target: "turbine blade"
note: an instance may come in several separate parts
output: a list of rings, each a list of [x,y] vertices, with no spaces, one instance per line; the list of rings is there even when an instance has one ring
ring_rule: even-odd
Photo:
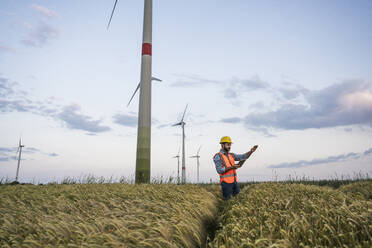
[[[188,105],[189,104],[187,104],[184,111],[181,121],[182,123],[184,119],[184,118]]]
[[[178,152],[177,156],[179,156],[180,152],[180,148],[181,148],[180,146]]]
[[[200,146],[198,150],[197,155],[199,155],[200,150],[202,146]]]
[[[180,122],[178,123],[177,123],[171,126],[175,126],[183,124]]]
[[[153,81],[157,81],[162,82],[162,80],[155,77],[152,77],[151,80]]]
[[[140,86],[140,83],[139,83],[131,98],[127,105],[127,108],[134,97]]]
[[[109,29],[110,24],[115,10],[118,0],[115,0],[114,6],[112,11],[111,14],[108,25],[107,24],[107,29]]]

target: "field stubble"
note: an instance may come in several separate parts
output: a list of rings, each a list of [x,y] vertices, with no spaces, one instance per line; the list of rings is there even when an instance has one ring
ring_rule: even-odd
[[[361,198],[360,194],[346,195],[341,190],[337,190],[327,187],[322,187],[310,185],[294,184],[264,183],[266,184],[257,184],[244,188],[241,193],[226,205],[219,219],[220,227],[213,242],[209,243],[209,247],[372,247],[372,202]],[[353,188],[354,193],[358,191],[357,185],[348,187]]]
[[[0,247],[206,247],[372,247],[372,203],[371,199],[372,181],[368,180],[341,186],[337,189],[297,183],[269,183],[245,184],[240,194],[230,201],[226,202],[221,199],[220,185],[180,185],[168,184],[136,185],[113,183],[65,184],[55,184],[38,186],[32,185],[4,185],[0,187]]]
[[[7,247],[103,247],[193,247],[202,246],[206,238],[205,225],[214,219],[217,209],[216,197],[211,193],[200,187],[192,185],[138,185],[116,184],[88,184],[86,185],[58,185],[36,186],[28,185],[6,186],[0,187],[0,247]]]

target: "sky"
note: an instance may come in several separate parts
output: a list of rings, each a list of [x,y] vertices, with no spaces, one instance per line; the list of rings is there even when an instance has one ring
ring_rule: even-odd
[[[219,139],[226,134],[233,139],[232,152],[239,154],[249,151],[256,144],[260,147],[238,171],[238,181],[278,180],[296,177],[316,179],[344,178],[372,174],[372,2],[368,0],[352,1],[320,1],[187,0],[153,0],[153,46],[152,75],[163,80],[152,84],[152,121],[151,176],[155,179],[177,177],[177,154],[181,144],[181,127],[171,125],[179,121],[186,104],[190,104],[185,118],[186,148],[186,173],[188,182],[196,182],[196,160],[189,157],[195,154],[200,146],[200,179],[204,182],[218,182],[218,176],[212,158],[220,150]],[[137,128],[138,94],[127,108],[127,104],[140,79],[143,9],[143,1],[119,0],[110,28],[106,28],[114,2],[110,0],[70,1],[38,0],[0,0],[0,179],[14,180],[17,165],[16,154],[20,136],[24,145],[19,176],[21,182],[44,182],[59,181],[67,177],[80,178],[90,174],[95,176],[134,179]]]

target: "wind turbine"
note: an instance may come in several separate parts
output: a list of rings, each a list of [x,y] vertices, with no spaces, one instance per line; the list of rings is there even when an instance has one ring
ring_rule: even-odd
[[[177,182],[179,185],[180,182],[179,171],[180,159],[179,161],[180,156],[179,152],[180,154],[180,147],[177,154],[177,155],[172,158],[177,158],[177,163],[178,167],[176,168],[178,168],[177,173]]]
[[[199,161],[200,156],[199,154],[201,147],[201,145],[198,150],[196,155],[189,157],[192,158],[196,158],[197,160],[197,183],[199,183],[199,164],[200,166]]]
[[[141,71],[141,75],[140,82],[135,91],[140,90],[139,95],[138,128],[137,141],[136,162],[135,183],[150,183],[151,136],[151,81],[153,80],[152,75],[152,0],[145,0],[144,3],[143,38],[142,48]],[[115,1],[107,28],[109,28],[112,19],[118,0]]]
[[[25,146],[23,145],[22,144],[21,139],[20,137],[19,144],[16,155],[17,156],[19,152],[18,161],[16,175],[15,181],[18,182],[19,167],[20,167],[21,156],[22,148]]]
[[[173,125],[171,126],[176,126],[180,125],[182,128],[182,183],[186,183],[185,160],[185,136],[184,127],[186,123],[184,121],[185,114],[188,106],[188,104],[187,104],[184,111],[182,118],[180,122]]]

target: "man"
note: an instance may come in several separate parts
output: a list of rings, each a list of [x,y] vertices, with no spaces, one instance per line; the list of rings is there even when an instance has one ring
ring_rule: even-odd
[[[257,149],[257,145],[253,146],[249,152],[243,154],[239,154],[229,153],[231,146],[232,142],[230,136],[225,136],[220,139],[221,148],[220,152],[216,154],[213,158],[216,168],[216,169],[220,176],[220,181],[222,189],[222,193],[225,200],[229,200],[232,194],[234,196],[238,194],[240,190],[238,185],[237,180],[236,170],[242,166],[234,162],[248,159],[251,155]]]

